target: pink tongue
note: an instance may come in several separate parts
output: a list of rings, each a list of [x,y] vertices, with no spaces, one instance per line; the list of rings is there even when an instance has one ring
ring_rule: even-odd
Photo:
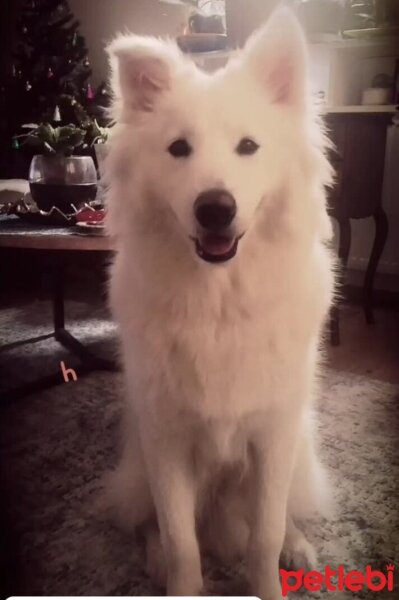
[[[220,235],[214,234],[208,234],[199,240],[202,247],[207,253],[218,256],[226,254],[230,251],[234,244],[234,238],[228,238]]]

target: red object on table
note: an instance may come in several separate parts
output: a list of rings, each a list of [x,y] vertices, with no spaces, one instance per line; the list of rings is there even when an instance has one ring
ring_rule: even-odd
[[[92,210],[88,208],[84,208],[76,214],[76,222],[100,222],[104,220],[106,214],[104,209]]]

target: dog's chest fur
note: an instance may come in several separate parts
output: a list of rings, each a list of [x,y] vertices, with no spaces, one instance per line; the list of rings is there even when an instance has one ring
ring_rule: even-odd
[[[215,272],[211,285],[199,280],[190,286],[176,284],[155,293],[151,298],[137,298],[134,307],[123,305],[123,315],[119,310],[117,316],[122,325],[122,336],[126,339],[125,365],[135,381],[137,402],[143,403],[143,410],[153,405],[155,413],[167,416],[188,411],[196,414],[203,419],[236,419],[256,412],[279,401],[282,396],[287,397],[292,381],[300,382],[309,356],[310,327],[303,317],[302,296],[307,296],[297,286],[295,298],[277,297],[272,288],[278,289],[270,272],[268,281],[259,281],[259,267],[254,275],[248,267],[246,271],[237,270],[233,275],[219,277]],[[125,273],[122,284],[125,289],[129,281]]]

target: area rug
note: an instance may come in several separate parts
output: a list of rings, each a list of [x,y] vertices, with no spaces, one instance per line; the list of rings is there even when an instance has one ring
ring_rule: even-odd
[[[118,429],[121,411],[122,383],[120,374],[94,373],[0,408],[0,451],[4,499],[3,520],[6,524],[15,575],[12,592],[21,595],[93,595],[130,596],[159,594],[145,574],[142,548],[134,536],[118,531],[95,509],[102,476],[115,463],[118,452]],[[329,520],[319,520],[310,523],[309,536],[318,550],[320,567],[344,565],[347,570],[364,570],[367,564],[383,571],[388,563],[396,564],[399,554],[399,387],[326,368],[319,405],[319,431],[322,457],[331,475],[336,504],[336,515]],[[71,367],[75,362],[51,340],[1,354],[2,385],[10,385],[13,380],[54,371],[62,359]],[[71,330],[83,341],[109,357],[113,352],[114,327],[103,315],[89,310],[87,306],[74,304],[69,310]],[[3,310],[0,315],[0,328],[3,343],[44,333],[50,316],[46,305],[39,303],[26,308]],[[235,595],[246,592],[241,567],[226,569],[205,558],[204,567],[207,593],[217,595]],[[301,598],[346,600],[350,598],[399,598],[399,585],[396,580],[396,592],[311,592]]]

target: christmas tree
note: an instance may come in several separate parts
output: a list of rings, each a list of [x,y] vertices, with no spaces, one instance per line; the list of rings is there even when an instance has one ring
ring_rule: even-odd
[[[48,122],[58,126],[73,124],[84,128],[90,137],[90,129],[94,118],[101,125],[106,125],[105,110],[109,99],[106,86],[102,84],[96,91],[90,81],[92,73],[85,41],[79,30],[79,23],[71,12],[67,0],[22,0],[17,23],[16,41],[7,79],[0,91],[0,109],[2,115],[6,115],[2,123],[4,130],[2,137],[17,149],[20,141],[14,137],[22,132],[21,128],[24,124]]]

